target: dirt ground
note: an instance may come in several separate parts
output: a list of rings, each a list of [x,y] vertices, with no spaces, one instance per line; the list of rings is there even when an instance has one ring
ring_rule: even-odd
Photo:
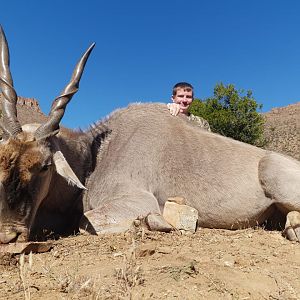
[[[224,230],[200,229],[194,234],[183,235],[179,232],[165,233],[158,233],[134,229],[124,234],[95,236],[89,235],[79,235],[53,241],[53,248],[49,252],[24,255],[2,255],[0,265],[0,299],[7,299],[300,299],[300,244],[284,239],[279,231],[265,231],[261,229],[250,229],[234,231]]]

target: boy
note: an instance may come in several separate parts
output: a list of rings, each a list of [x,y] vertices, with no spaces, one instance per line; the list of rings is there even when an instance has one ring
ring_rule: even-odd
[[[194,98],[193,95],[193,86],[190,84],[186,82],[180,82],[174,85],[171,99],[172,99],[173,103],[169,103],[167,107],[169,108],[171,115],[177,116],[180,112],[180,114],[188,115],[188,109]]]
[[[209,124],[206,120],[201,117],[192,115],[188,111],[188,109],[194,99],[193,89],[192,85],[186,82],[180,82],[174,85],[171,99],[172,99],[173,103],[168,103],[167,106],[169,110],[171,115],[176,116],[179,114],[186,115],[190,121],[196,122],[198,126],[205,129],[209,131],[211,131]]]

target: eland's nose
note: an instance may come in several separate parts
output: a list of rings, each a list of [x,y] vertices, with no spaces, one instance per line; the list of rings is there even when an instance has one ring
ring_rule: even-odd
[[[9,231],[11,232],[0,232],[0,243],[5,244],[6,244],[12,241],[13,240],[17,237],[17,233],[15,232]]]

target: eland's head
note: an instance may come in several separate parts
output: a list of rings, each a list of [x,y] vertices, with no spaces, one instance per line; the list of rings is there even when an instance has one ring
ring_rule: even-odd
[[[21,127],[17,117],[17,111],[16,107],[17,99],[17,95],[13,86],[13,82],[9,67],[9,52],[6,37],[0,25],[0,88],[3,95],[2,108],[2,123],[0,124],[3,132],[0,144],[0,243],[6,243],[18,240],[18,241],[27,240],[31,228],[38,208],[43,200],[48,194],[51,181],[54,171],[61,176],[69,183],[83,190],[84,187],[75,174],[64,157],[57,144],[55,135],[59,132],[59,125],[65,111],[66,106],[78,89],[81,76],[86,62],[95,44],[91,45],[83,55],[76,66],[69,84],[65,87],[61,94],[53,102],[50,114],[47,122],[41,125],[33,124]]]

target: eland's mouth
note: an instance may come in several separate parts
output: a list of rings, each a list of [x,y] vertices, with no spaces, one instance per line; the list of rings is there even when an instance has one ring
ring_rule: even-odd
[[[5,244],[12,242],[15,242],[17,240],[18,234],[17,232],[12,232],[13,231],[9,232],[0,232],[0,243]]]
[[[18,242],[22,242],[27,241],[28,235],[28,231],[26,230],[19,231],[13,230],[5,230],[0,232],[0,244],[5,244]]]

